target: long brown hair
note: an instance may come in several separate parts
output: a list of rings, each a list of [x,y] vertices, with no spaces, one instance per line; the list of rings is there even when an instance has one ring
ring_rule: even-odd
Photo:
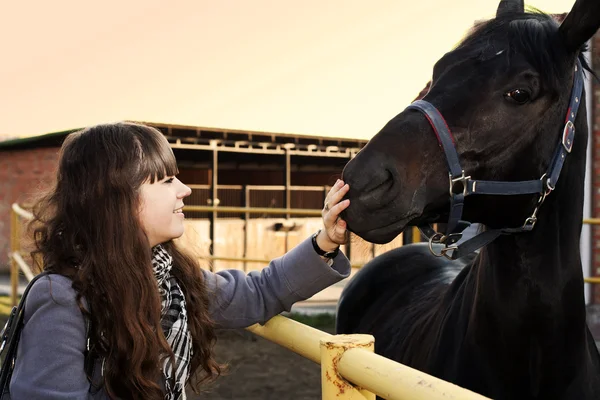
[[[34,206],[32,224],[36,248],[32,255],[33,259],[42,258],[44,269],[71,278],[81,310],[91,322],[90,341],[94,352],[105,360],[104,382],[107,393],[112,397],[139,399],[163,399],[164,395],[158,383],[161,378],[160,365],[163,357],[174,357],[161,329],[161,302],[151,264],[152,249],[138,219],[139,201],[138,190],[144,181],[155,182],[178,173],[176,161],[168,142],[157,129],[128,122],[94,126],[69,135],[61,148],[56,183]],[[220,367],[213,358],[212,351],[216,338],[213,324],[208,313],[208,296],[198,262],[170,242],[164,245],[174,259],[173,272],[185,295],[193,347],[190,371],[197,381],[196,389],[203,381],[215,379],[220,373]]]

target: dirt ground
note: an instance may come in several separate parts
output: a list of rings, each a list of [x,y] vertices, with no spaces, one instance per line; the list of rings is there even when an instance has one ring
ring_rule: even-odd
[[[278,345],[243,330],[220,332],[216,348],[218,362],[227,362],[230,370],[198,396],[189,391],[188,399],[196,400],[232,400],[268,400],[273,399],[316,400],[321,399],[320,366]],[[322,329],[333,333],[332,329],[326,328]]]

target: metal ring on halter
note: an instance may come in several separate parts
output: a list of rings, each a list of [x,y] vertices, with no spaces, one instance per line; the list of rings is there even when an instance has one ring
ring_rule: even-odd
[[[550,194],[556,188],[551,185],[550,178],[547,177],[547,173],[544,173],[540,179],[541,180],[544,182],[547,190],[545,191],[546,195]]]
[[[433,243],[439,244],[443,242],[440,241],[444,238],[444,235],[440,233],[437,233],[430,237],[428,244],[431,254],[437,257],[441,257],[444,255],[442,251],[438,254],[434,251],[433,247]]]
[[[431,254],[437,257],[446,257],[447,259],[452,260],[452,256],[447,254],[450,251],[458,249],[458,246],[447,246],[440,250],[439,254],[434,251],[433,246],[434,243],[439,244],[444,244],[448,237],[440,233],[436,233],[436,234],[432,236],[429,240],[428,244]]]
[[[545,172],[540,179],[541,181],[545,183],[546,189],[543,193],[539,200],[538,204],[542,204],[547,196],[555,189],[551,186],[549,178],[547,178],[547,174]]]

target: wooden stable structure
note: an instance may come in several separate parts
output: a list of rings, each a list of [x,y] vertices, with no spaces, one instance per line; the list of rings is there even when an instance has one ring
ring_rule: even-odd
[[[241,194],[238,201],[247,203],[247,185],[282,185],[282,199],[271,198],[268,204],[253,204],[253,207],[292,208],[292,187],[321,185],[325,187],[338,179],[344,166],[367,142],[363,140],[339,139],[312,136],[189,127],[149,123],[162,132],[169,141],[178,161],[182,181],[194,185],[208,184],[208,193],[207,204],[193,203],[189,205],[209,205],[234,206],[239,204],[226,204],[221,201],[221,193],[227,189],[226,185],[240,185]],[[312,209],[316,203],[323,204],[323,190],[316,193],[306,193],[305,203],[310,203]],[[212,212],[207,215],[210,222],[209,239],[212,244],[216,238],[216,212]],[[210,255],[214,254],[214,246],[210,245]]]

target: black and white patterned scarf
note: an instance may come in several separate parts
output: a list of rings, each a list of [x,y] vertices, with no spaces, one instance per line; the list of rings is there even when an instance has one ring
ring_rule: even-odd
[[[188,328],[188,321],[184,295],[176,279],[170,273],[172,266],[172,257],[160,244],[153,248],[152,264],[161,298],[161,325],[166,338],[175,356],[175,368],[173,368],[170,358],[165,359],[162,368],[165,379],[166,396],[164,400],[186,400],[185,384],[189,376],[190,361],[193,353],[191,337]],[[175,382],[173,387],[173,377]]]

